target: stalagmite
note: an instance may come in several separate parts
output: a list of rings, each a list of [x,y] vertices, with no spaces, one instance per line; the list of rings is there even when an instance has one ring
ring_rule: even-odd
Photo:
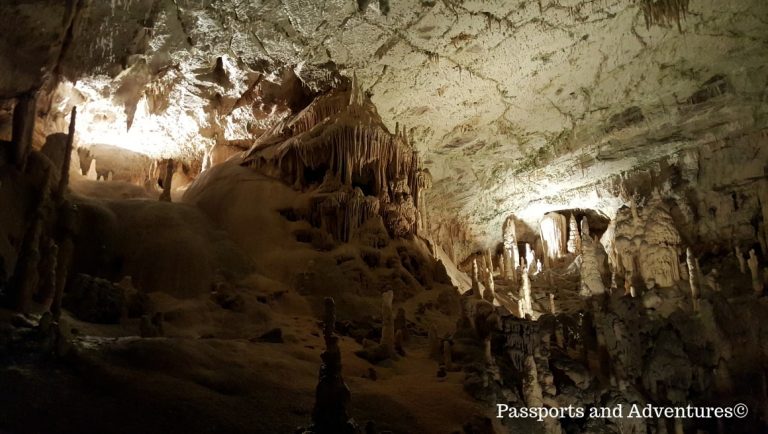
[[[344,381],[342,375],[341,353],[338,344],[338,336],[334,334],[335,322],[335,304],[332,298],[325,298],[324,337],[326,348],[321,355],[322,362],[319,374],[319,382],[316,389],[316,397],[312,415],[312,424],[308,432],[318,434],[354,433],[359,431],[356,424],[348,415],[347,408],[351,399],[351,393]]]
[[[735,254],[739,264],[739,267],[740,273],[745,274],[746,272],[746,264],[745,259],[741,250],[738,244],[735,248]]]
[[[32,144],[36,118],[37,95],[36,91],[22,95],[18,97],[14,108],[12,122],[11,154],[10,158],[12,163],[23,172],[26,167],[28,157],[32,149]]]
[[[756,255],[754,249],[750,249],[749,254],[748,264],[751,274],[752,284],[755,295],[759,296],[763,296],[763,283],[759,275],[759,269],[758,260]]]
[[[544,254],[544,265],[549,269],[554,261],[562,257],[566,249],[567,222],[566,217],[560,214],[552,212],[545,215],[540,222],[540,232]]]
[[[58,321],[60,317],[63,295],[69,275],[69,270],[72,263],[75,248],[74,241],[78,233],[78,207],[65,200],[58,207],[56,227],[56,237],[59,247],[55,273],[56,279],[55,288],[55,292],[52,305],[50,309],[54,319]]]
[[[516,269],[519,262],[519,251],[516,255],[517,245],[517,240],[515,223],[513,216],[509,216],[505,221],[502,228],[503,245],[502,246],[502,253],[504,264],[504,272],[501,276],[508,281],[516,281]]]
[[[757,235],[758,241],[760,245],[763,257],[768,257],[768,233],[766,230],[766,223],[761,222],[758,227]]]
[[[614,247],[616,255],[614,264],[620,270],[631,272],[635,276],[642,278],[646,286],[658,286],[662,288],[673,287],[680,279],[680,267],[679,254],[682,240],[666,203],[659,197],[655,195],[646,206],[639,211],[633,199],[630,209],[624,208],[620,209],[615,219],[613,247],[609,243],[605,246],[608,252]]]
[[[551,314],[556,315],[557,313],[555,302],[555,294],[551,293],[549,295],[550,306],[550,310]]]
[[[486,283],[485,290],[483,294],[483,299],[491,303],[493,303],[495,299],[495,284],[494,279],[492,273],[489,273]]]
[[[539,382],[539,377],[535,359],[533,355],[526,355],[524,361],[524,368],[522,386],[523,397],[525,404],[528,408],[540,408],[544,407],[543,391]],[[547,434],[557,434],[562,432],[561,428],[556,418],[545,417],[542,423]]]
[[[581,254],[581,242],[582,236],[579,232],[578,224],[575,217],[572,213],[569,220],[569,228],[567,246],[567,251],[572,254]]]
[[[686,249],[686,253],[687,263],[689,274],[689,281],[691,290],[691,294],[693,307],[694,312],[698,312],[699,305],[700,289],[700,277],[694,256],[690,247]]]
[[[531,287],[530,276],[526,273],[522,273],[522,285],[520,295],[520,310],[521,318],[524,318],[528,315],[533,315],[532,300]]]
[[[524,272],[530,274],[531,272],[531,267],[533,267],[536,262],[535,253],[528,242],[525,246],[526,250],[525,261],[523,266],[520,267]]]
[[[581,233],[582,239],[587,238],[591,238],[590,231],[589,223],[587,218],[585,215],[581,220],[580,224],[581,226]]]
[[[473,294],[475,298],[482,299],[482,297],[479,280],[477,260],[475,256],[472,261],[472,273],[471,277],[472,283],[472,288]]]
[[[77,107],[73,107],[71,111],[68,133],[64,151],[64,158],[62,164],[59,180],[59,183],[56,194],[56,200],[60,202],[69,185],[70,167],[74,143],[76,128]]]
[[[381,346],[388,358],[395,355],[395,337],[394,316],[392,306],[393,298],[394,294],[392,290],[382,293],[382,327]]]
[[[86,177],[88,179],[92,181],[96,181],[98,180],[98,176],[96,166],[96,158],[92,159],[87,172]]]
[[[442,350],[443,359],[442,361],[446,369],[450,371],[453,370],[452,357],[452,353],[451,342],[447,339],[443,341]]]
[[[159,198],[160,201],[171,202],[171,196],[172,182],[173,176],[175,169],[175,164],[173,159],[166,160],[166,165],[162,188],[163,186],[163,190]]]
[[[59,248],[53,239],[49,239],[44,247],[44,252],[41,264],[41,273],[38,294],[39,300],[43,305],[46,310],[50,310],[56,290],[56,275],[58,252]]]
[[[442,346],[441,339],[438,332],[437,328],[434,324],[430,324],[428,332],[428,336],[430,353],[430,357],[435,358],[441,357],[442,350]]]
[[[505,279],[507,274],[506,271],[506,267],[504,255],[503,253],[502,253],[498,255],[499,271],[499,273],[501,278]]]
[[[599,267],[601,256],[598,256],[598,249],[601,246],[595,241],[585,237],[581,246],[582,250],[580,265],[580,295],[587,296],[603,294],[606,290]]]

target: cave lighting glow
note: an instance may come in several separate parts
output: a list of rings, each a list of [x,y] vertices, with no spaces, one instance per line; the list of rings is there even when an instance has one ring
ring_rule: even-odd
[[[92,81],[77,82],[73,87],[84,100],[78,107],[77,135],[79,146],[87,148],[92,145],[111,145],[146,155],[153,158],[177,157],[181,154],[194,154],[208,146],[210,139],[203,139],[200,134],[200,126],[205,125],[207,116],[201,108],[191,105],[185,108],[184,95],[180,95],[180,101],[170,105],[162,114],[151,114],[146,96],[142,96],[137,104],[131,128],[128,130],[128,118],[124,105],[116,103],[112,95],[104,96],[103,85],[100,81]]]

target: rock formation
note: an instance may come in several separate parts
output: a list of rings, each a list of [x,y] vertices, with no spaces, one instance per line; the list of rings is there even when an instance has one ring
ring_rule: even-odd
[[[759,267],[757,257],[753,248],[749,252],[748,264],[751,274],[752,287],[755,295],[759,296],[763,296],[763,282],[761,281]]]
[[[678,255],[681,249],[681,239],[673,220],[662,201],[657,197],[652,199],[650,203],[639,210],[634,205],[630,208],[622,208],[616,216],[615,237],[615,248],[616,254],[614,267],[622,274],[626,273],[639,276],[647,286],[671,287],[680,279]],[[606,250],[611,248],[607,245]]]
[[[392,305],[394,293],[390,289],[382,294],[382,306],[381,310],[382,320],[382,331],[380,344],[384,352],[387,357],[392,357],[396,354],[395,329],[395,320]]]
[[[542,243],[544,250],[544,264],[547,268],[551,266],[552,262],[563,256],[566,251],[567,229],[567,221],[566,217],[560,214],[552,212],[545,215],[540,222],[540,231]]]
[[[582,234],[579,233],[579,227],[577,223],[576,219],[572,213],[569,220],[568,240],[567,245],[567,251],[572,254],[581,254]]]
[[[334,325],[336,316],[335,309],[335,304],[332,298],[325,298],[324,332],[325,350],[321,355],[322,362],[319,375],[319,382],[316,389],[315,404],[312,414],[312,425],[307,432],[317,434],[346,433],[358,433],[359,430],[353,419],[349,417],[347,408],[351,398],[351,394],[342,377],[341,353],[338,344],[339,337],[334,334]]]

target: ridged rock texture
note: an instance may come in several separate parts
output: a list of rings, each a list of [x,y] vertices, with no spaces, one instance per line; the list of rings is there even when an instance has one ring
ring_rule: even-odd
[[[84,105],[78,128],[79,146],[114,145],[157,157],[190,159],[217,158],[229,148],[247,149],[253,139],[305,105],[307,97],[324,93],[354,72],[391,132],[399,122],[435,180],[429,193],[431,232],[443,249],[462,259],[475,247],[490,247],[505,217],[512,213],[534,229],[544,212],[589,207],[611,217],[622,203],[615,180],[640,167],[667,164],[668,159],[705,161],[722,142],[746,140],[766,128],[766,84],[768,3],[761,1],[542,0],[444,1],[410,0],[383,2],[272,0],[256,2],[169,0],[58,1],[35,0],[0,4],[0,19],[6,32],[0,46],[0,139],[9,133],[11,98],[38,88],[44,93],[38,104],[38,142],[49,132],[65,130],[70,105]]]

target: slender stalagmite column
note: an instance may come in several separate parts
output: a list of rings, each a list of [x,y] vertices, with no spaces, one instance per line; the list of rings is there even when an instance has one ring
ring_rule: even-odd
[[[581,232],[582,238],[591,238],[589,224],[588,220],[586,216],[584,216],[581,221]]]
[[[37,95],[35,91],[18,97],[14,108],[12,121],[11,156],[11,161],[21,172],[25,170],[28,157],[32,149],[32,143],[36,117]]]
[[[493,303],[495,299],[495,284],[492,273],[489,273],[488,278],[486,282],[486,287],[485,291],[483,295],[483,299],[491,303]]]
[[[529,243],[526,243],[525,247],[526,249],[526,255],[525,260],[526,266],[522,267],[525,273],[529,273],[531,272],[531,268],[536,262],[535,254],[531,247]]]
[[[382,330],[381,345],[385,351],[388,357],[392,357],[395,353],[395,336],[394,317],[392,309],[393,295],[393,291],[389,290],[382,294]]]
[[[687,262],[689,274],[689,281],[691,290],[692,302],[694,312],[698,312],[700,292],[700,278],[697,266],[692,251],[689,246],[686,251],[687,258]]]
[[[61,200],[68,186],[69,180],[69,174],[72,154],[74,146],[74,141],[76,124],[77,108],[73,106],[71,113],[70,121],[63,162],[62,165],[56,197],[57,202]]]
[[[73,107],[71,115],[63,165],[61,171],[60,182],[56,193],[57,209],[57,216],[55,237],[58,244],[56,263],[56,268],[54,272],[55,280],[53,299],[50,311],[57,322],[61,314],[61,304],[68,277],[74,251],[74,241],[78,228],[78,219],[77,212],[78,208],[65,199],[64,195],[68,187],[69,177],[69,168],[74,145],[77,109]]]
[[[749,256],[748,265],[751,272],[752,283],[754,292],[757,296],[761,296],[763,293],[763,284],[760,278],[759,273],[759,269],[757,257],[753,248],[749,252]]]
[[[739,269],[742,274],[746,274],[746,266],[744,256],[738,244],[735,248],[735,254],[739,264]]]
[[[505,273],[502,277],[507,280],[516,281],[516,269],[519,262],[519,251],[515,256],[515,250],[517,250],[516,228],[515,226],[514,219],[511,215],[505,221],[502,229],[503,233],[503,252],[505,269]]]
[[[475,298],[482,299],[482,295],[480,289],[479,279],[478,274],[478,269],[477,260],[475,256],[472,261],[472,288],[473,294]]]
[[[341,353],[338,344],[338,336],[334,334],[335,314],[335,305],[332,298],[325,298],[324,330],[325,350],[321,355],[322,362],[319,374],[319,380],[316,390],[316,398],[312,414],[312,425],[309,431],[316,433],[331,433],[354,432],[356,428],[346,411],[351,399],[351,393],[344,381],[342,375]]]
[[[521,317],[525,318],[527,314],[532,316],[533,312],[532,308],[531,289],[531,284],[529,275],[527,273],[523,273],[522,278],[522,285],[520,297],[521,303]]]
[[[442,349],[443,357],[443,363],[445,367],[449,371],[453,369],[452,362],[452,355],[451,342],[448,340],[444,340]]]
[[[523,384],[522,386],[523,396],[526,406],[530,408],[540,408],[544,407],[543,392],[538,379],[538,373],[535,360],[533,355],[526,355],[524,362]],[[548,434],[558,434],[563,431],[557,419],[545,417],[542,423],[544,426],[544,431]]]
[[[507,264],[505,262],[504,253],[502,253],[498,255],[499,271],[500,276],[502,279],[506,279],[507,274],[506,269]]]
[[[555,302],[555,295],[552,293],[550,293],[549,296],[550,305],[550,309],[552,314],[555,315],[557,314]]]
[[[93,158],[90,163],[88,171],[86,175],[86,178],[93,181],[97,181],[98,177],[96,165],[96,160],[97,159]]]
[[[172,180],[174,172],[175,166],[173,159],[168,159],[166,163],[166,170],[163,182],[163,191],[159,199],[161,201],[171,202],[171,196]]]
[[[581,236],[579,233],[578,224],[574,215],[571,213],[569,221],[569,232],[568,237],[567,248],[568,252],[577,255],[581,253]]]
[[[768,240],[766,237],[766,223],[760,223],[758,227],[757,236],[763,255],[763,257],[768,257]]]
[[[434,358],[438,358],[441,354],[442,347],[441,346],[441,340],[437,328],[434,324],[431,324],[429,328],[428,334],[430,354],[430,357]]]

